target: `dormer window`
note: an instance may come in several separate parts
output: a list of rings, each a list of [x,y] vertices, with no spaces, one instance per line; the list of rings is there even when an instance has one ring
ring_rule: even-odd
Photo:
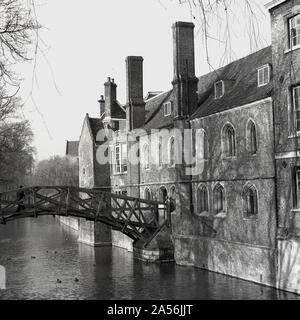
[[[258,87],[264,86],[268,84],[270,81],[270,65],[265,65],[259,68],[258,69]]]
[[[290,49],[300,48],[300,14],[297,14],[297,15],[289,19],[288,23],[289,25],[289,43]]]
[[[215,85],[215,99],[217,99],[221,98],[224,94],[224,81],[221,80],[221,81],[216,82]]]
[[[169,116],[173,114],[173,106],[172,102],[169,101],[169,102],[164,103],[164,115],[165,117]]]

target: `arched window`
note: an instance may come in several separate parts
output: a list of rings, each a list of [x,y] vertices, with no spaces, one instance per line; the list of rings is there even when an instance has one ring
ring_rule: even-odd
[[[168,194],[167,195],[167,191],[165,187],[161,187],[159,191],[159,201],[164,202],[166,202]]]
[[[224,189],[222,185],[218,184],[214,189],[213,197],[214,209],[215,213],[217,214],[223,212],[225,212],[225,193]]]
[[[245,188],[244,193],[244,213],[245,217],[249,218],[253,218],[257,217],[258,213],[258,201],[257,192],[256,188],[252,185]]]
[[[225,126],[223,130],[223,142],[224,152],[227,157],[231,157],[236,156],[236,143],[235,132],[234,128],[230,125],[229,124]]]
[[[176,190],[175,186],[172,186],[170,190],[170,211],[173,212],[176,208]]]
[[[250,120],[247,126],[247,143],[249,152],[253,155],[255,155],[257,152],[257,132],[255,124],[251,121]]]
[[[197,130],[196,149],[197,154],[197,158],[202,160],[203,159],[207,160],[208,158],[208,142],[207,135],[205,131],[201,129],[202,130]]]
[[[163,157],[162,142],[162,137],[159,137],[158,149],[159,165],[160,166],[162,166],[163,162]]]
[[[208,206],[208,191],[206,187],[206,186],[203,185],[197,189],[197,210],[199,214],[204,213],[202,212],[207,212],[209,211]]]
[[[153,200],[152,199],[152,197],[151,192],[149,188],[146,188],[144,192],[144,198],[149,201]]]
[[[169,141],[169,166],[174,166],[175,164],[175,141],[173,136]]]
[[[150,169],[150,152],[149,145],[147,144],[145,144],[143,149],[144,161],[144,169]]]

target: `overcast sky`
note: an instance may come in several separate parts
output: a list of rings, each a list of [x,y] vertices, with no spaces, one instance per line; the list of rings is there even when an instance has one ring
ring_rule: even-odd
[[[140,55],[144,57],[144,95],[150,90],[167,90],[171,89],[172,73],[172,24],[176,21],[195,21],[196,67],[197,76],[209,72],[209,67],[206,61],[205,48],[199,25],[193,18],[187,5],[179,6],[177,0],[90,0],[84,1],[72,0],[37,0],[37,17],[44,28],[41,30],[39,44],[43,51],[39,51],[35,71],[36,78],[32,83],[33,63],[28,63],[17,68],[23,80],[20,93],[25,102],[24,117],[30,121],[35,135],[35,144],[38,160],[44,159],[56,154],[64,155],[66,140],[78,140],[85,114],[96,117],[100,115],[97,101],[103,92],[103,85],[107,77],[113,77],[118,86],[117,90],[118,100],[125,104],[125,58],[129,55]],[[245,34],[238,34],[240,27],[238,22],[232,41],[237,59],[250,53],[249,42]],[[270,30],[268,13],[263,6],[268,1],[261,1],[266,15],[261,20],[261,41],[259,46],[263,47],[270,44]],[[216,41],[210,44],[210,58],[214,68],[219,67],[222,51]],[[33,99],[28,98],[31,91]],[[236,12],[238,17],[242,12]]]

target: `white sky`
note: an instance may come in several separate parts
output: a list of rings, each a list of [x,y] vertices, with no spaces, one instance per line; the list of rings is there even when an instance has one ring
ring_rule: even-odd
[[[90,0],[84,1],[72,0],[37,0],[37,15],[40,23],[45,27],[40,33],[40,45],[44,50],[46,59],[39,51],[35,73],[36,77],[32,87],[33,63],[19,66],[17,70],[23,79],[20,94],[25,102],[24,115],[31,122],[34,133],[38,159],[40,160],[56,154],[64,155],[66,140],[78,140],[85,114],[95,117],[99,115],[98,99],[103,92],[103,85],[108,76],[114,78],[118,86],[117,91],[119,101],[125,104],[125,58],[129,55],[140,55],[144,57],[144,95],[151,90],[167,90],[171,88],[172,74],[172,24],[176,21],[192,21],[188,5],[179,6],[177,0]],[[205,59],[205,52],[201,34],[197,21],[193,20],[196,25],[195,31],[196,59],[196,76],[210,71]],[[237,58],[247,55],[249,51],[249,41],[244,33],[233,38],[233,47]],[[270,44],[270,35],[269,16],[263,5],[266,1],[261,1],[265,14],[261,22],[261,38],[264,40],[260,47]],[[211,43],[210,56],[214,68],[218,68],[222,51],[216,43]],[[27,99],[32,88],[34,101]],[[241,27],[236,25],[236,32]]]

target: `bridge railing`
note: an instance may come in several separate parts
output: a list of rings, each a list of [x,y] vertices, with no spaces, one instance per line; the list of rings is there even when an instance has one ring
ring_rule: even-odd
[[[2,223],[22,217],[36,217],[40,215],[54,214],[67,216],[71,215],[80,218],[84,218],[88,220],[99,221],[109,225],[119,230],[135,239],[142,238],[148,238],[153,234],[154,230],[158,230],[170,217],[168,208],[168,204],[162,202],[136,198],[125,195],[114,194],[102,190],[81,188],[66,186],[34,186],[11,191],[0,194],[0,218]]]

